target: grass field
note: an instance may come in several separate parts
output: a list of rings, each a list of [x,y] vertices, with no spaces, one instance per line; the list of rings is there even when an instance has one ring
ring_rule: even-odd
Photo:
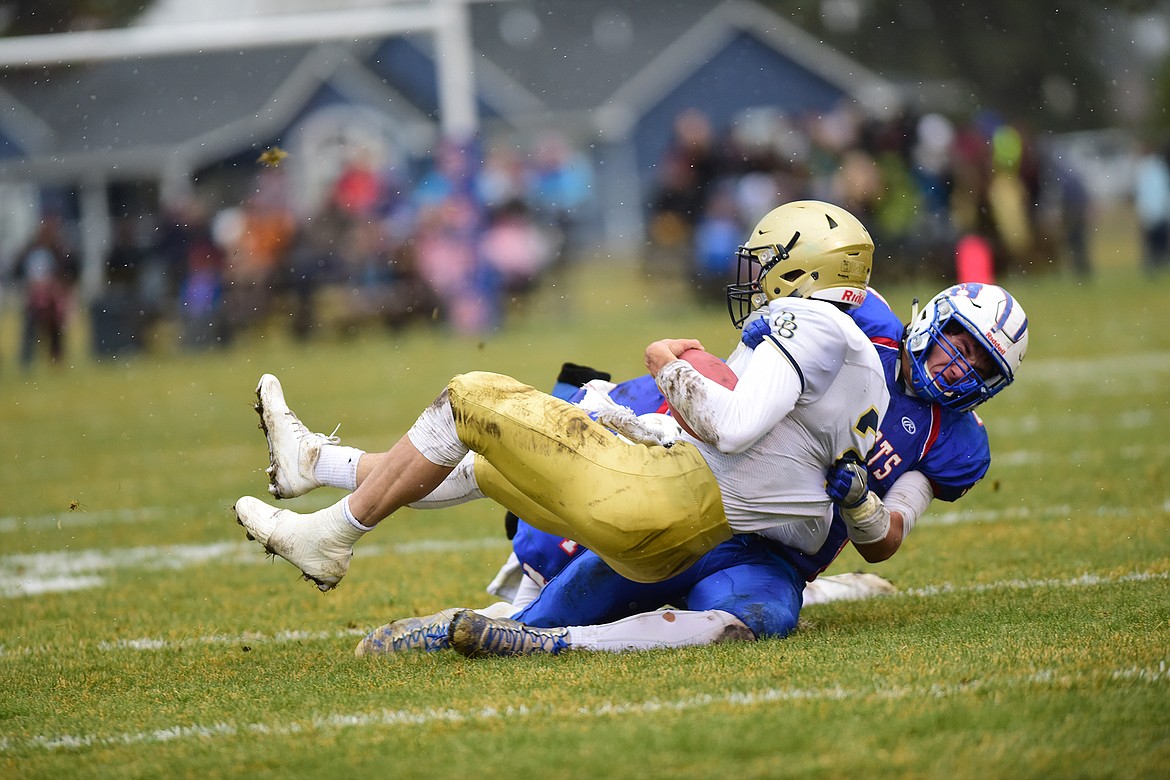
[[[229,509],[238,495],[265,495],[266,448],[251,406],[256,379],[267,370],[281,377],[293,408],[317,431],[339,424],[346,443],[374,450],[391,444],[455,371],[489,367],[547,387],[564,359],[630,376],[640,371],[641,346],[662,335],[696,335],[716,353],[732,348],[725,312],[674,306],[676,290],[649,282],[627,266],[589,266],[561,280],[505,333],[480,340],[420,330],[295,346],[276,327],[222,353],[95,363],[78,353],[67,368],[19,374],[11,363],[14,332],[7,325],[0,385],[0,777],[490,777],[1155,778],[1170,772],[1170,322],[1165,312],[1170,279],[1147,280],[1128,257],[1113,257],[1091,284],[1053,275],[1005,280],[1030,313],[1032,342],[1019,383],[983,410],[996,458],[986,481],[956,505],[935,504],[896,558],[874,568],[849,551],[833,570],[878,570],[901,588],[892,598],[808,608],[802,629],[786,640],[647,653],[469,661],[451,653],[357,660],[351,652],[365,630],[394,618],[490,601],[483,588],[507,553],[499,509],[485,502],[440,512],[399,514],[360,544],[347,580],[325,596],[245,540]],[[935,293],[937,282],[882,290],[908,317],[910,297]],[[309,510],[336,501],[338,493],[324,490],[290,503]]]

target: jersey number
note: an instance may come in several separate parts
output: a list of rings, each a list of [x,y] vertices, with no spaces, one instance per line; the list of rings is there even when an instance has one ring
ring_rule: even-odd
[[[876,410],[872,407],[859,417],[854,429],[858,433],[864,438],[872,434],[876,437],[880,438],[880,431],[878,427],[880,421],[880,417]],[[853,448],[847,452],[840,455],[838,459],[847,459],[854,460],[859,463],[864,461],[864,457]]]
[[[876,410],[872,407],[862,415],[860,416],[855,426],[855,430],[864,437],[871,434],[877,435],[879,431],[880,416]]]
[[[901,461],[901,457],[893,451],[893,447],[889,441],[884,439],[879,430],[878,439],[867,463],[872,477],[879,480],[885,479]],[[879,466],[878,461],[883,461]]]

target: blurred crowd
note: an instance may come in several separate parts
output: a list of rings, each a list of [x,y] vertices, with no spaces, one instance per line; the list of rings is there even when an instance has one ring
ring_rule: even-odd
[[[177,326],[180,346],[193,349],[227,345],[245,331],[278,322],[299,339],[324,331],[352,333],[375,325],[396,328],[417,322],[465,333],[484,333],[505,323],[547,274],[580,248],[581,227],[597,216],[590,161],[558,135],[549,134],[527,148],[503,142],[485,148],[443,145],[411,176],[354,153],[309,215],[294,208],[287,166],[259,166],[242,202],[226,205],[188,196],[158,215],[125,214],[114,226],[101,294],[89,304],[95,352],[114,354],[148,347],[161,322]],[[758,217],[785,201],[814,197],[843,205],[870,227],[880,252],[874,283],[909,275],[991,282],[997,274],[1058,268],[1087,277],[1092,271],[1086,236],[1091,200],[1079,173],[1022,129],[988,113],[961,123],[935,113],[876,121],[845,105],[834,111],[799,118],[764,109],[741,115],[720,135],[709,117],[693,109],[680,114],[645,201],[645,262],[686,282],[700,301],[723,302],[723,286],[735,279],[735,250]],[[20,285],[25,297],[21,361],[29,364],[40,346],[58,360],[79,269],[62,220],[49,214],[33,239],[9,264],[6,279]],[[1170,256],[1170,169],[1161,150],[1150,149],[1140,166],[1134,196],[1149,268],[1165,264]]]
[[[352,154],[319,207],[305,217],[295,210],[286,166],[260,167],[242,203],[216,209],[196,196],[182,199],[156,220],[126,216],[116,228],[107,264],[105,292],[94,304],[94,329],[109,335],[103,343],[109,352],[126,348],[156,321],[168,317],[181,323],[180,344],[190,348],[225,345],[245,331],[282,319],[297,338],[307,338],[318,328],[349,332],[377,324],[398,328],[416,320],[448,326],[462,332],[483,332],[499,325],[571,247],[574,224],[592,193],[588,164],[558,136],[548,136],[532,151],[497,145],[484,154],[475,149],[445,144],[411,182],[395,170],[375,167],[366,156]]]
[[[542,278],[575,251],[578,225],[592,200],[591,167],[560,135],[547,135],[530,150],[501,144],[485,150],[444,144],[409,181],[397,170],[375,166],[366,155],[353,154],[329,188],[319,207],[304,216],[295,207],[287,165],[259,166],[242,202],[224,205],[194,195],[176,200],[162,214],[124,214],[115,222],[106,257],[102,290],[88,305],[94,350],[99,356],[129,353],[150,347],[162,324],[177,326],[179,347],[201,349],[226,346],[246,331],[276,324],[302,340],[323,330],[346,334],[376,326],[395,328],[417,321],[470,334],[492,330],[520,307]],[[24,292],[21,364],[29,365],[40,350],[54,363],[61,358],[64,332],[75,307],[79,274],[77,243],[60,214],[47,214],[30,243],[14,255],[4,276]]]
[[[741,117],[725,135],[717,134],[709,117],[693,109],[677,116],[670,146],[661,164],[649,216],[650,262],[677,265],[680,257],[690,258],[689,272],[696,292],[712,301],[721,300],[722,287],[734,272],[734,251],[759,216],[782,202],[810,197],[839,204],[859,217],[872,231],[882,261],[874,265],[876,281],[914,275],[992,279],[995,274],[1060,266],[1087,276],[1091,271],[1086,235],[1090,197],[1080,174],[1056,155],[1049,153],[1026,131],[988,112],[962,124],[936,113],[879,120],[864,117],[847,104],[832,112],[798,117],[761,109]]]

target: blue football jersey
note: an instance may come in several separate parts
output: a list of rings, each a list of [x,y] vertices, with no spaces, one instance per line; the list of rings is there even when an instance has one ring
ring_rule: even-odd
[[[878,442],[867,458],[871,489],[883,496],[900,474],[916,469],[928,478],[934,490],[935,497],[945,501],[954,501],[964,494],[985,475],[990,463],[990,449],[985,428],[975,412],[960,413],[928,402],[908,394],[899,379],[899,346],[906,327],[877,293],[871,293],[852,316],[874,345],[882,361],[891,395],[890,405],[880,427]]]
[[[870,489],[882,497],[901,475],[912,470],[920,472],[929,480],[936,498],[946,501],[957,500],[984,476],[990,464],[990,448],[985,428],[975,412],[959,413],[908,394],[899,378],[899,350],[905,327],[881,296],[872,290],[862,305],[850,313],[875,346],[884,367],[891,400],[881,424],[876,442],[867,459]],[[847,532],[840,514],[836,513],[826,542],[817,553],[809,555],[789,547],[782,550],[785,556],[809,581],[830,564],[847,542]]]

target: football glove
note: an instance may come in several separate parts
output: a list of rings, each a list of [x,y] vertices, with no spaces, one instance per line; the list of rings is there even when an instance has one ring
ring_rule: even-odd
[[[592,380],[584,385],[586,392],[578,405],[587,412],[593,419],[631,442],[669,447],[681,436],[681,429],[676,420],[666,415],[656,414],[637,415],[629,408],[616,402],[608,395],[608,391],[613,387],[612,383],[603,383],[599,380]]]
[[[608,395],[616,387],[615,383],[599,379],[589,381],[582,385],[584,393],[577,405],[588,413],[592,413],[604,409],[609,408],[617,404]]]
[[[867,488],[868,474],[864,464],[853,458],[842,458],[832,465],[828,473],[825,491],[837,506],[846,525],[849,538],[855,544],[868,544],[882,541],[889,532],[891,519],[889,511],[879,497]]]
[[[765,317],[759,317],[745,324],[741,336],[741,342],[748,347],[752,349],[756,348],[766,336],[770,335],[771,331],[769,320]]]
[[[851,458],[841,458],[829,468],[826,487],[826,491],[831,499],[839,506],[843,508],[855,507],[863,501],[868,490],[867,485],[868,473],[864,465],[855,459]]]

